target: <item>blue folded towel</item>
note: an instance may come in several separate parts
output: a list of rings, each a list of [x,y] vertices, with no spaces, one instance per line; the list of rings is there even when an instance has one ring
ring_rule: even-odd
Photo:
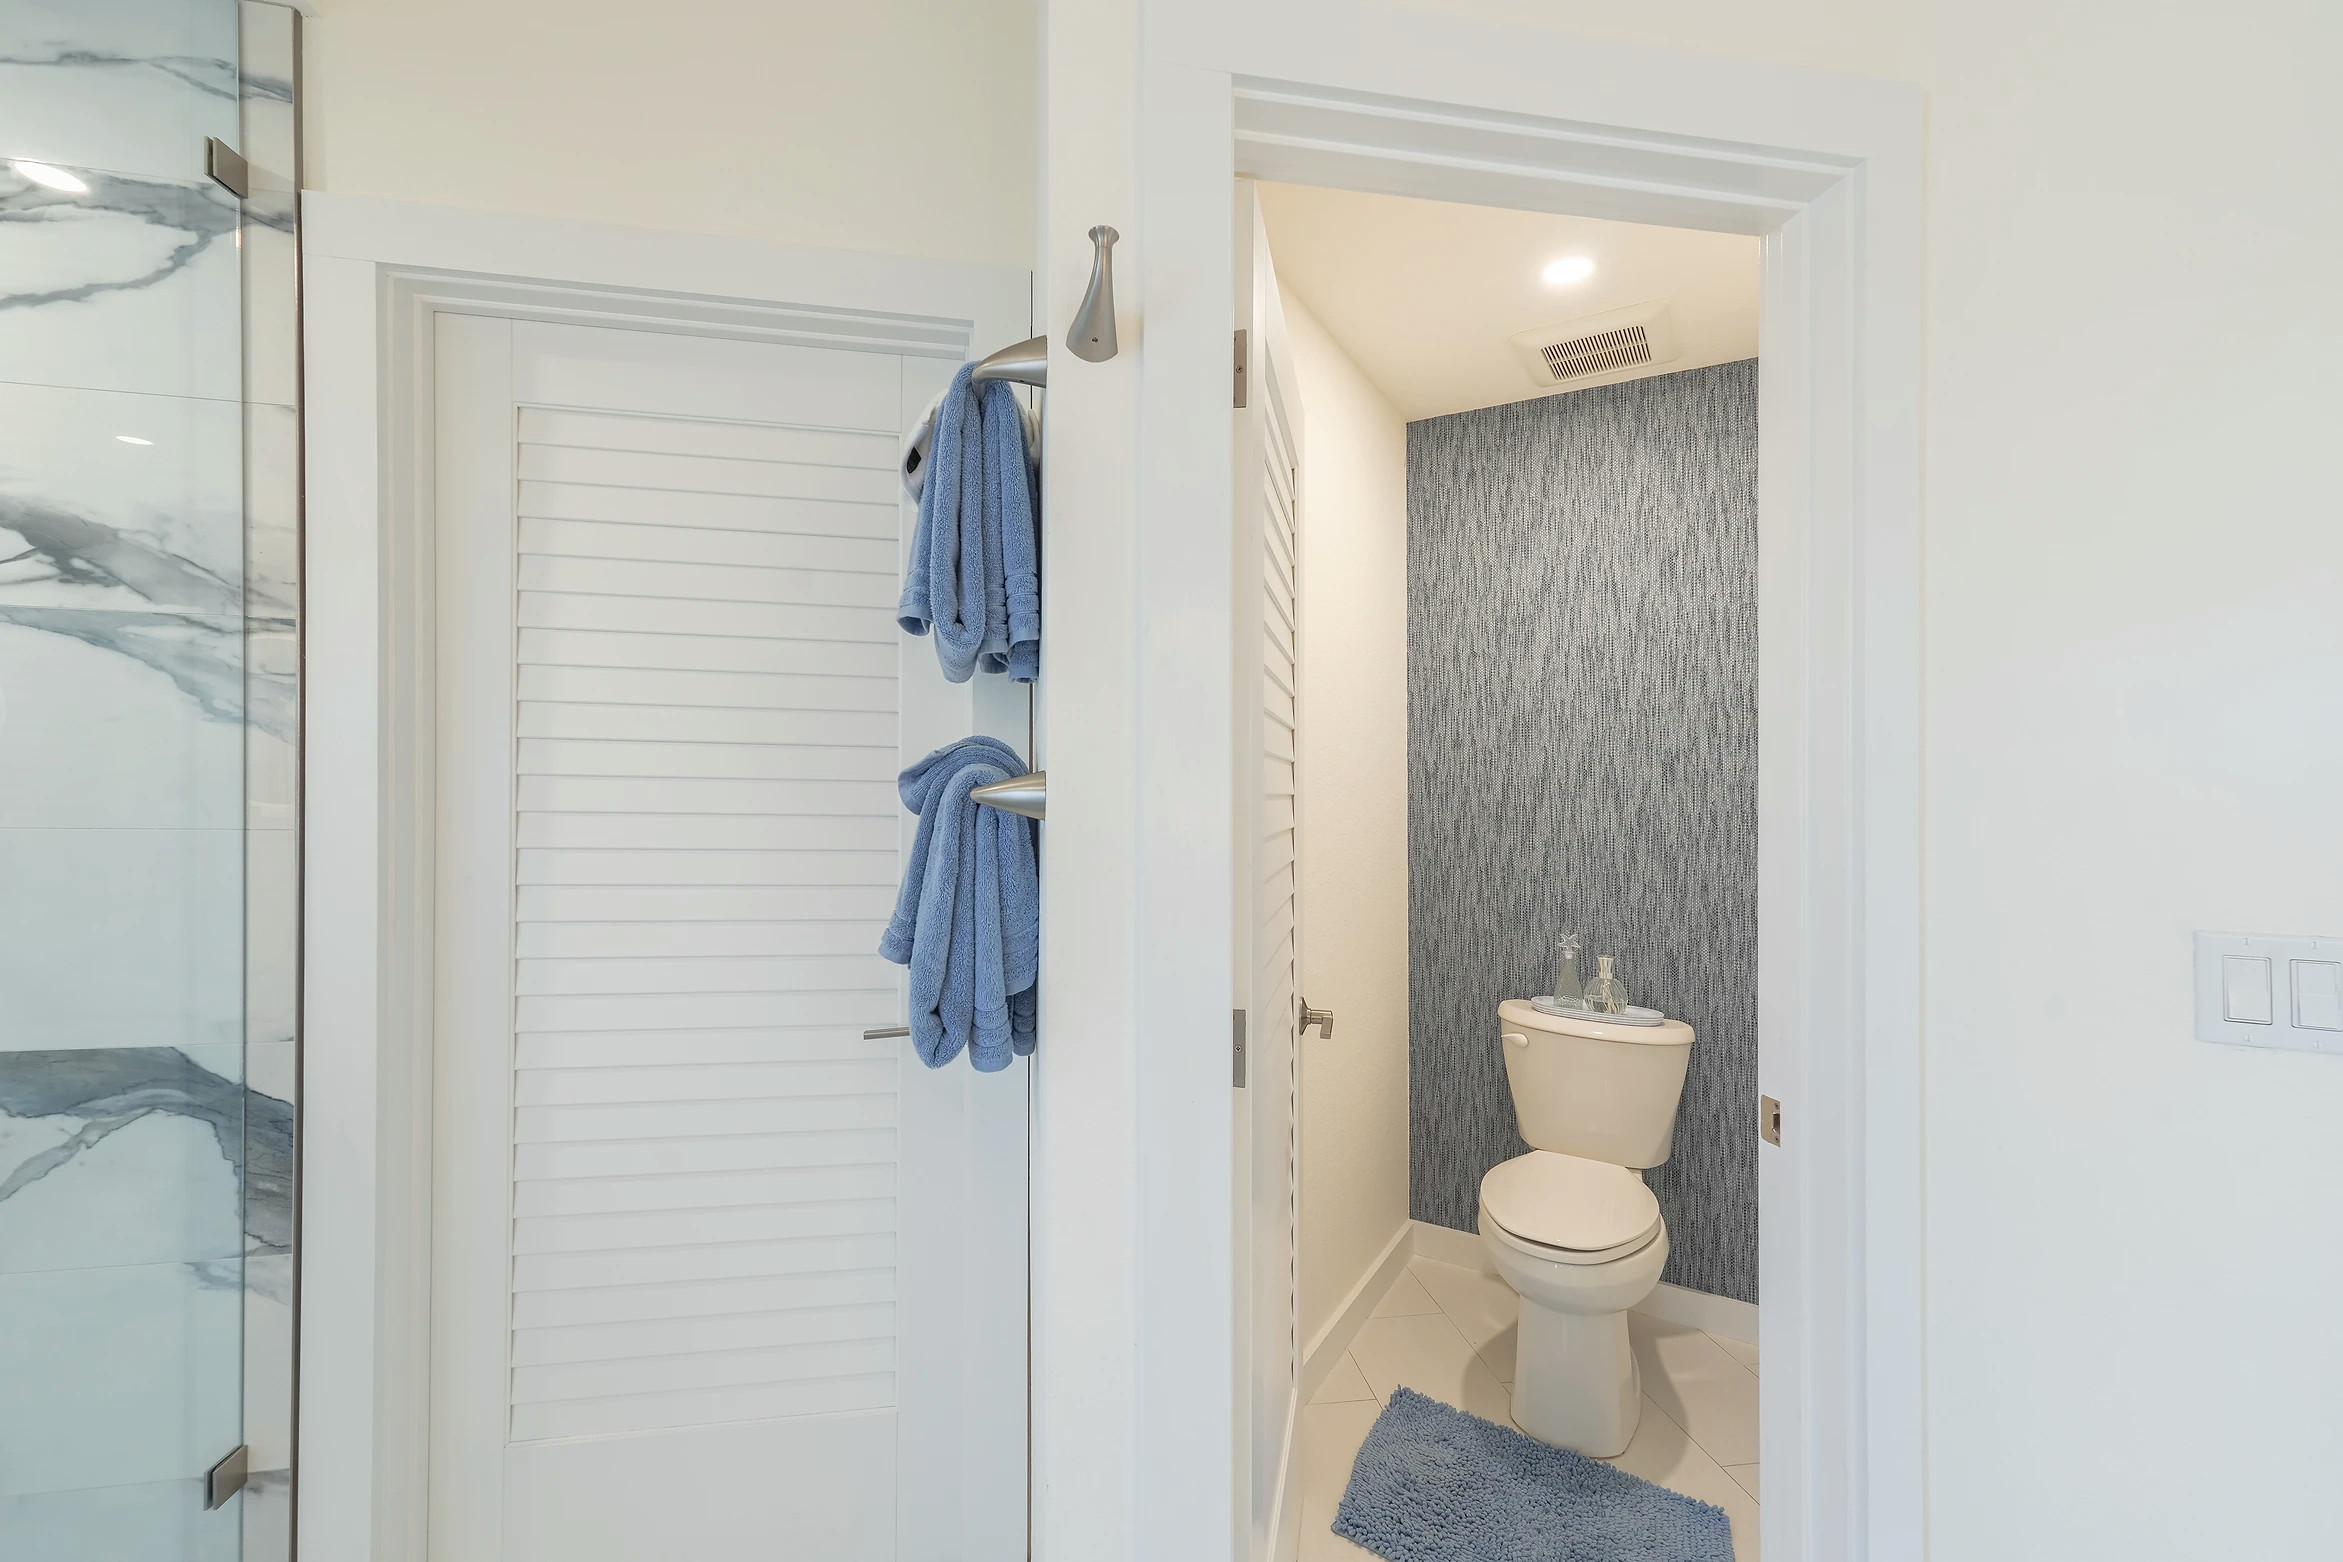
[[[960,367],[936,412],[929,465],[920,496],[914,541],[898,610],[900,627],[913,634],[934,633],[939,663],[950,682],[966,682],[977,667],[1028,683],[1038,676],[1040,629],[1039,569],[1035,493],[1027,460],[1023,413],[1007,382],[972,383],[974,365]]]
[[[877,952],[909,970],[909,1024],[915,1051],[930,1068],[942,1067],[965,1049],[978,1071],[996,1071],[1035,1049],[1039,930],[1038,879],[1033,820],[973,803],[974,788],[1027,773],[1023,760],[1007,745],[989,737],[970,737],[940,749],[900,773],[898,794],[920,820],[896,907]]]

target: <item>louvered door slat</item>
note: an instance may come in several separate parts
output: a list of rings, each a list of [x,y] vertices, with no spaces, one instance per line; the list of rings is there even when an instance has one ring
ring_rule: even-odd
[[[854,1025],[895,1008],[896,974],[872,952],[898,866],[897,667],[893,645],[834,634],[883,617],[895,593],[892,431],[797,428],[556,408],[519,408],[514,838],[516,849],[512,1435],[516,1440],[620,1433],[893,1403],[898,1054],[862,1041]],[[867,504],[888,524],[864,527],[854,512]]]

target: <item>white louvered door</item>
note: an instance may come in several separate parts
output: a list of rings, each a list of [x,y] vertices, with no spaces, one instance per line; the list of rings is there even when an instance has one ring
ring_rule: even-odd
[[[1301,511],[1298,490],[1301,413],[1270,256],[1249,185],[1239,187],[1237,233],[1249,249],[1250,298],[1239,300],[1248,341],[1248,404],[1238,415],[1235,512],[1245,529],[1236,654],[1250,774],[1243,787],[1251,865],[1246,926],[1250,926],[1250,1056],[1240,1101],[1239,1182],[1249,1193],[1238,1258],[1248,1323],[1248,1417],[1243,1487],[1249,1488],[1253,1558],[1285,1562],[1298,1550],[1299,1526],[1292,1473],[1299,1410],[1298,1171],[1299,854],[1301,843],[1298,772]]]
[[[982,726],[1025,748],[1021,698],[943,683],[927,642],[901,636],[893,617],[910,517],[893,476],[898,436],[954,367],[939,358],[443,315],[437,334],[439,821],[430,1554],[434,1562],[1022,1558],[1026,1549],[1026,1072],[925,1071],[900,1040],[862,1037],[904,1016],[901,973],[875,956],[911,831],[892,784],[904,762]]]

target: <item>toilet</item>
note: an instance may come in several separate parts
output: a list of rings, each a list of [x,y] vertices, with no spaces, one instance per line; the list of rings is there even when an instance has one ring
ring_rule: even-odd
[[[1624,1452],[1637,1426],[1642,1395],[1625,1315],[1657,1286],[1670,1247],[1658,1204],[1639,1171],[1667,1161],[1694,1032],[1679,1021],[1636,1027],[1547,1014],[1518,999],[1499,1005],[1501,1046],[1521,1137],[1534,1148],[1491,1169],[1481,1183],[1478,1228],[1495,1270],[1520,1298],[1512,1415],[1518,1427],[1544,1442],[1602,1458]]]

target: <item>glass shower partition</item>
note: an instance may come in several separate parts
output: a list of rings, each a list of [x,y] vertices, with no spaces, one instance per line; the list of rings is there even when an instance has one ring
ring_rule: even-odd
[[[297,1085],[299,434],[296,16],[286,7],[234,0],[10,0],[0,7],[0,1556],[144,1562],[281,1562],[291,1554]],[[243,197],[209,175],[208,141],[243,154],[220,165]]]

